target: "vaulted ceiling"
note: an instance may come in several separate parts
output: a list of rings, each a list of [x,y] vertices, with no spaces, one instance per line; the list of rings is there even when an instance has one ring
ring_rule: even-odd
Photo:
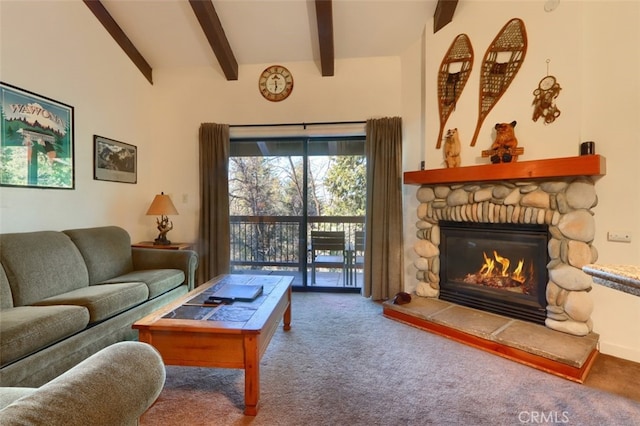
[[[238,65],[316,61],[323,76],[334,76],[334,60],[339,59],[398,55],[419,38],[429,17],[434,16],[434,32],[451,21],[458,0],[83,0],[104,27],[113,37],[151,83],[153,68],[196,67],[208,67],[228,80],[240,79]]]

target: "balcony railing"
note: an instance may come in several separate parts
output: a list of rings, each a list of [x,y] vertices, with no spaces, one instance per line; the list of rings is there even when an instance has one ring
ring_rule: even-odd
[[[299,271],[305,271],[308,260],[308,241],[312,230],[329,231],[344,231],[347,244],[353,245],[355,241],[355,232],[364,230],[364,216],[334,216],[306,217],[306,223],[302,216],[231,216],[230,220],[231,228],[231,264],[232,270],[252,270],[275,269]]]

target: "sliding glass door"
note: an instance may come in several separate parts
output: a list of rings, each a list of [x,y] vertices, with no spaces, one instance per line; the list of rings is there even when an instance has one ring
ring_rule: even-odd
[[[307,289],[328,290],[359,290],[358,272],[350,261],[356,232],[363,230],[366,193],[364,150],[364,137],[334,138],[309,138],[251,139],[231,140],[231,155],[229,167],[229,183],[231,227],[231,261],[232,273],[260,273],[287,274],[295,276],[294,286]],[[319,253],[313,251],[311,235],[317,231],[331,231],[344,233],[344,249]],[[331,264],[316,263],[318,256],[333,256]]]

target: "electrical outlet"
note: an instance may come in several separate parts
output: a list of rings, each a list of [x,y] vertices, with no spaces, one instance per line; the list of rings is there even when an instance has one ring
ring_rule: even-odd
[[[631,242],[632,236],[630,232],[626,231],[609,231],[607,235],[609,241],[626,242]]]
[[[183,193],[182,196],[182,203],[184,204],[188,203],[188,195],[187,193]]]

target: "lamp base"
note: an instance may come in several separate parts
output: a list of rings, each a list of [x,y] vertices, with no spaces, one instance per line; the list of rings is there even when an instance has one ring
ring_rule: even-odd
[[[154,245],[170,245],[171,243],[171,241],[167,239],[165,235],[160,235],[159,237],[154,240]]]
[[[157,228],[160,232],[158,236],[154,241],[154,245],[169,245],[172,243],[166,238],[166,234],[173,229],[173,223],[169,220],[167,216],[161,214],[161,218],[156,220],[157,224]]]

